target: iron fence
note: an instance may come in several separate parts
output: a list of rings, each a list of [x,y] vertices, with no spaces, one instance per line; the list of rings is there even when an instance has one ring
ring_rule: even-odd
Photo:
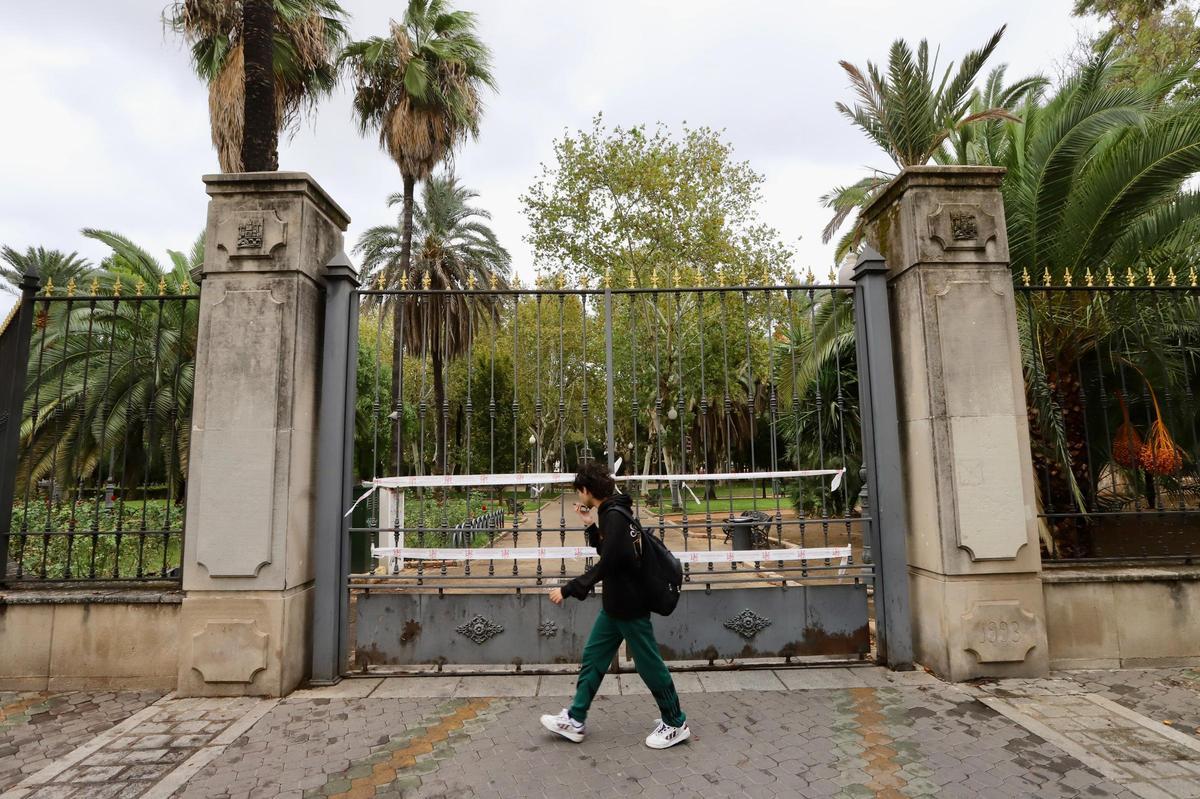
[[[1193,561],[1200,552],[1200,410],[1195,401],[1200,388],[1200,291],[1193,276],[1185,286],[1174,273],[1158,281],[1152,272],[1141,278],[1130,271],[1120,286],[1110,272],[1100,286],[1089,271],[1083,285],[1072,285],[1069,276],[1059,284],[1018,286],[1018,312],[1041,525],[1043,557],[1053,562]]]
[[[646,526],[677,552],[692,553],[687,580],[712,585],[767,581],[870,581],[872,572],[864,560],[865,519],[857,507],[863,458],[852,285],[564,289],[549,282],[532,288],[360,290],[354,471],[356,482],[384,487],[361,505],[366,509],[350,527],[356,586],[486,584],[519,589],[577,574],[588,562],[558,556],[584,543],[566,476],[588,459],[607,460]],[[437,550],[463,543],[462,522],[485,512],[496,520],[470,536],[470,555],[403,559],[397,549]],[[761,550],[758,556],[723,562],[721,553]],[[790,550],[819,552],[817,557],[796,559]],[[528,560],[500,555],[530,549]],[[557,546],[547,558],[535,554]]]
[[[89,294],[75,294],[73,283],[65,295],[28,277],[21,303],[0,339],[0,360],[5,366],[4,384],[0,388],[0,565],[0,584],[71,582],[180,581],[184,506],[199,297],[187,283],[170,294],[163,280],[154,295],[145,295],[142,282],[124,297],[119,279],[103,294],[94,281]]]

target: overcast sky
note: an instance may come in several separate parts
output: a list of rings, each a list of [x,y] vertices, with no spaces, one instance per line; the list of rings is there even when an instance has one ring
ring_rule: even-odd
[[[488,100],[479,140],[465,146],[457,157],[457,173],[494,215],[494,226],[522,274],[532,273],[519,199],[565,129],[584,128],[599,110],[611,124],[687,123],[722,128],[740,156],[766,177],[762,215],[797,250],[797,267],[828,273],[832,251],[819,240],[826,213],[817,198],[833,184],[854,179],[865,166],[888,166],[886,159],[833,109],[834,100],[852,97],[837,61],[883,60],[894,37],[941,44],[943,61],[978,45],[1002,23],[1010,26],[993,63],[1009,62],[1011,76],[1039,71],[1053,77],[1082,32],[1095,26],[1070,17],[1071,0],[1008,0],[1004,3],[966,3],[947,0],[800,2],[677,0],[460,0],[459,6],[478,13],[480,33],[493,49],[499,92]],[[18,248],[39,244],[101,259],[106,249],[78,233],[83,226],[118,230],[164,258],[166,248],[186,249],[204,227],[206,199],[200,175],[218,170],[209,139],[206,90],[192,72],[185,49],[160,22],[165,0],[56,0],[40,4],[0,0],[0,106],[7,110],[0,131],[0,242]],[[280,148],[280,169],[310,172],[352,216],[348,245],[368,226],[391,220],[384,198],[401,187],[399,175],[373,138],[361,139],[352,122],[347,94],[343,90],[325,101]],[[403,14],[400,0],[343,0],[354,38],[386,32],[388,19]],[[0,294],[0,313],[10,303]]]

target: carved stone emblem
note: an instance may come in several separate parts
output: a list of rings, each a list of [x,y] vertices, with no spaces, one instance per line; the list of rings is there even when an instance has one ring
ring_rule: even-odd
[[[232,259],[252,259],[269,257],[278,248],[286,245],[288,224],[273,210],[259,210],[233,211],[223,216],[217,225],[216,248],[223,251]]]
[[[761,631],[773,623],[767,618],[759,615],[747,609],[723,623],[725,627],[733,631],[746,640],[751,640]]]
[[[556,623],[552,621],[543,621],[538,628],[538,635],[548,638],[557,636],[558,629]]]
[[[967,644],[963,647],[967,651],[974,652],[980,663],[1009,662],[1024,661],[1038,639],[1038,619],[1020,606],[1019,600],[976,601],[969,613],[963,614],[962,618]]]
[[[971,213],[961,212],[951,212],[950,216],[951,222],[952,237],[956,241],[972,241],[978,238],[978,225],[975,215]]]
[[[456,628],[457,632],[465,636],[477,644],[481,645],[496,635],[503,632],[503,627],[480,615],[476,615],[472,619]]]
[[[937,243],[943,251],[976,250],[984,250],[989,242],[997,237],[997,228],[994,216],[976,205],[965,203],[945,203],[938,206],[927,218],[929,240]]]
[[[247,219],[239,223],[237,239],[237,249],[261,249],[263,241],[263,221],[261,217]]]

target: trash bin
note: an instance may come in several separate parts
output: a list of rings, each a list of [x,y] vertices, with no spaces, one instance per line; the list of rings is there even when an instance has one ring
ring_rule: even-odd
[[[729,518],[725,527],[727,538],[730,542],[732,550],[748,550],[752,548],[753,528],[759,521],[752,516],[742,515]]]

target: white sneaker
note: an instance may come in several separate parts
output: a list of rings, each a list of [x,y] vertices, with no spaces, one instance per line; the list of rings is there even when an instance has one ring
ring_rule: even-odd
[[[548,730],[576,743],[582,742],[586,734],[586,725],[576,721],[569,716],[567,709],[563,709],[558,715],[541,715],[541,724]]]
[[[645,740],[646,746],[656,749],[665,749],[687,740],[691,734],[690,729],[685,721],[681,727],[673,727],[664,723],[660,719],[656,719],[656,726],[654,730]]]

